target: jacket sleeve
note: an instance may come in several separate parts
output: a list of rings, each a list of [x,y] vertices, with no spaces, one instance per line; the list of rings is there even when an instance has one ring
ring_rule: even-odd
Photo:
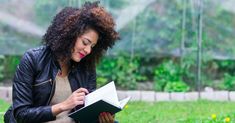
[[[13,109],[14,116],[17,122],[20,123],[35,123],[49,121],[54,120],[55,118],[52,113],[51,108],[51,106],[46,106],[34,107],[33,102],[33,89],[32,85],[34,80],[35,74],[35,66],[33,53],[32,53],[28,52],[26,52],[21,60],[21,61],[16,70],[15,75],[13,81],[13,105],[14,111]]]

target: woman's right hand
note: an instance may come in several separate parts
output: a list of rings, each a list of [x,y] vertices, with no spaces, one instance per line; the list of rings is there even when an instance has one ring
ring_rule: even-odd
[[[77,106],[78,105],[82,105],[84,104],[85,96],[85,95],[89,93],[87,89],[83,88],[80,88],[78,89],[71,94],[66,100],[62,102],[52,106],[52,111],[54,116],[55,116],[60,113],[64,111],[70,110]]]

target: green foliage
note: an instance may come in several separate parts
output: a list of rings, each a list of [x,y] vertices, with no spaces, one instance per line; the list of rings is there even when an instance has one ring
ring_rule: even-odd
[[[234,91],[235,89],[235,76],[233,76],[227,73],[225,73],[224,76],[224,83],[223,81],[225,89],[232,91]]]
[[[178,74],[176,70],[178,70],[178,68],[176,68],[176,67],[173,63],[173,61],[166,61],[168,62],[164,62],[158,66],[156,68],[154,72],[155,74],[154,78],[154,82],[155,88],[154,86],[155,91],[163,91],[165,87],[169,81],[175,81],[179,80],[178,75],[176,74]]]
[[[164,91],[169,92],[185,92],[189,91],[189,86],[187,86],[184,82],[178,81],[174,82],[168,82],[165,87],[164,90]]]
[[[112,80],[116,82],[118,86],[124,89],[136,89],[136,85],[137,81],[146,80],[146,77],[140,74],[138,70],[138,66],[140,66],[139,60],[136,56],[132,61],[130,61],[130,57],[126,55],[122,55],[120,56],[115,58],[105,57],[101,62],[97,68],[97,78],[100,78],[100,79],[98,82],[98,84],[104,84],[104,81],[108,80],[110,81]],[[104,79],[105,77],[106,79]],[[101,78],[100,77],[103,77]]]
[[[184,87],[183,83],[187,82],[186,85],[190,85],[191,87],[195,87],[196,73],[196,64],[197,38],[198,34],[197,30],[198,26],[198,9],[195,1],[173,1],[159,0],[153,2],[149,5],[123,28],[119,30],[121,34],[122,40],[116,44],[113,51],[118,57],[113,59],[109,58],[104,59],[99,66],[98,70],[97,87],[101,86],[107,82],[107,81],[114,80],[123,88],[133,89],[136,88],[136,82],[141,81],[152,81],[152,79],[154,74],[155,91],[172,90],[173,87],[177,86],[177,90]],[[203,2],[205,6],[203,9],[203,24],[202,47],[202,86],[213,85],[212,81],[219,79],[223,81],[222,86],[218,87],[218,89],[225,89],[233,90],[233,79],[235,64],[234,60],[223,60],[214,62],[214,58],[220,58],[221,56],[227,58],[234,58],[235,54],[234,41],[235,37],[234,32],[235,23],[232,22],[235,20],[235,14],[232,12],[225,9],[216,2],[207,0]],[[19,33],[17,33],[4,24],[0,24],[0,46],[3,46],[1,52],[11,54],[20,54],[30,47],[34,47],[39,43],[38,39]],[[55,14],[66,6],[80,7],[85,1],[96,1],[94,0],[36,0],[33,8],[34,10],[35,22],[41,26],[47,26]],[[7,56],[4,60],[0,59],[0,79],[12,76],[19,61],[17,59]],[[101,4],[106,8],[115,14],[115,18],[119,16],[119,11],[132,4],[136,1],[119,0],[114,2],[110,0],[101,0]],[[160,64],[159,67],[157,62],[151,63],[150,59],[159,59],[167,57],[175,57],[175,56],[183,57],[180,65],[168,62]],[[184,33],[185,38],[185,51],[183,56],[178,53],[183,34]],[[185,30],[182,29],[183,11],[184,6],[183,2],[187,3],[186,6]],[[134,51],[134,55],[138,55],[142,59],[134,57],[133,60],[130,60],[131,55],[123,55],[122,52],[130,53],[132,51],[130,47],[132,47]],[[2,0],[0,3],[6,4],[7,0]],[[147,66],[151,66],[151,65],[156,67],[147,68]],[[130,9],[128,12],[136,11]],[[141,64],[146,62],[146,66]],[[228,73],[228,75],[224,75],[224,73]],[[186,86],[184,90],[188,90]]]
[[[0,123],[4,123],[3,120],[4,122],[3,118],[4,114],[3,113],[7,111],[7,110],[10,105],[10,104],[5,101],[4,102],[1,98],[0,100],[0,113],[1,111],[0,116]]]
[[[118,50],[124,50],[130,52],[129,48],[132,44],[131,45],[134,36],[134,41],[133,45],[135,53],[143,57],[147,54],[149,55],[146,58],[162,56],[165,57],[170,54],[170,57],[173,57],[171,53],[175,53],[176,50],[180,48],[180,44],[182,39],[182,34],[184,30],[185,37],[185,52],[183,60],[181,64],[181,74],[182,80],[187,82],[187,84],[193,87],[197,87],[195,82],[197,75],[197,70],[196,66],[197,54],[196,56],[197,48],[197,39],[198,34],[197,30],[198,26],[198,8],[190,2],[186,0],[186,16],[185,20],[186,28],[182,31],[182,14],[184,6],[183,2],[179,1],[174,1],[169,4],[164,0],[160,0],[153,3],[141,13],[121,31],[122,38],[122,42],[115,48]],[[216,63],[210,63],[216,58],[220,58],[221,56],[227,58],[234,58],[235,51],[233,47],[235,45],[233,40],[235,39],[234,30],[235,25],[231,21],[235,19],[234,13],[227,11],[224,9],[219,9],[220,4],[211,4],[211,1],[205,1],[205,7],[203,11],[203,16],[207,17],[203,22],[202,49],[202,63],[201,70],[202,86],[208,85],[212,81],[216,79],[221,79],[221,72],[225,72],[234,73],[234,61],[229,62],[230,66],[217,73],[217,70],[219,70],[223,67],[219,65],[218,67]],[[162,86],[165,86],[166,82],[162,81],[157,85],[155,86],[156,90],[162,90]],[[216,10],[212,12],[212,10]],[[132,34],[136,34],[133,36]]]
[[[220,72],[225,73],[226,72],[232,75],[235,75],[234,68],[235,70],[235,64],[234,60],[217,60],[219,61],[215,61],[218,66],[219,73]]]
[[[13,56],[5,56],[3,65],[4,67],[4,73],[3,71],[4,75],[4,79],[8,79],[13,77],[14,74],[18,64],[19,64],[21,56],[15,56],[11,55]]]
[[[187,91],[189,90],[189,86],[186,85],[185,82],[183,82],[181,78],[182,72],[180,66],[174,63],[172,62],[174,61],[168,60],[170,61],[166,61],[162,62],[159,66],[156,67],[154,74],[155,72],[154,81],[154,90],[157,91],[162,91],[177,92],[182,92]]]
[[[107,83],[108,81],[108,79],[104,77],[97,77],[97,81],[96,79],[97,83],[97,88],[101,87]]]
[[[2,55],[0,55],[0,79],[1,81],[4,77],[4,68],[3,64],[4,56]]]

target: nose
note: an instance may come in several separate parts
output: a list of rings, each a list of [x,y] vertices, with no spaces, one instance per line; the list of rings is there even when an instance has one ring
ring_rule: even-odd
[[[86,55],[90,54],[91,50],[91,46],[86,46],[84,50],[86,54]]]

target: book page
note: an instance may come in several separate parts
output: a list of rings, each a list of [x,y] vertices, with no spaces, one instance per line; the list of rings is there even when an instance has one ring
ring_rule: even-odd
[[[120,106],[123,110],[123,108],[127,103],[130,99],[130,97],[128,97],[120,101]]]
[[[85,97],[85,106],[91,105],[91,104],[100,100],[106,100],[115,105],[120,106],[120,103],[119,103],[117,94],[114,82],[113,81],[100,88],[91,93],[86,96]]]

